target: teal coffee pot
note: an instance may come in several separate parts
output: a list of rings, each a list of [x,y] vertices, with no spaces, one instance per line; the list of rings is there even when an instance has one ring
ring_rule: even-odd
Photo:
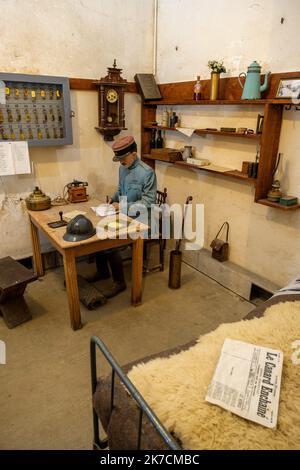
[[[248,67],[247,74],[241,73],[238,79],[240,84],[243,89],[243,91],[241,99],[250,100],[261,99],[261,93],[268,89],[269,82],[269,76],[271,72],[268,72],[265,76],[264,83],[262,86],[260,82],[261,66],[255,61]],[[241,77],[245,77],[246,79],[244,87],[240,79]]]

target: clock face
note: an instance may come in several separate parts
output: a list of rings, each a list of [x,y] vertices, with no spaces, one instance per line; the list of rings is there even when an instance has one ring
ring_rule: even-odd
[[[118,99],[118,95],[117,91],[113,89],[109,89],[106,94],[106,98],[109,103],[115,103]]]

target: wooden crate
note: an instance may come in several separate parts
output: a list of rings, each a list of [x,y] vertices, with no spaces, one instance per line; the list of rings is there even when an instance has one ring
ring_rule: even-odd
[[[182,155],[180,151],[176,149],[168,148],[163,148],[161,149],[151,149],[150,159],[151,158],[152,158],[168,162],[173,162],[177,161],[182,160]]]

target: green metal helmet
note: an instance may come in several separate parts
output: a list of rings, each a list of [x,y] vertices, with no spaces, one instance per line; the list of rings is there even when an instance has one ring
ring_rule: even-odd
[[[92,222],[87,218],[83,215],[78,215],[68,223],[65,235],[64,234],[63,239],[67,241],[74,242],[81,241],[90,238],[96,234],[96,230],[93,226]]]

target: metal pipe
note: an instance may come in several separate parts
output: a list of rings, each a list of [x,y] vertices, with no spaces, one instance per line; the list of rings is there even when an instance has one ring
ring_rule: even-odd
[[[157,31],[158,11],[158,0],[154,0],[154,9],[153,28],[153,75],[156,76],[157,68]]]

